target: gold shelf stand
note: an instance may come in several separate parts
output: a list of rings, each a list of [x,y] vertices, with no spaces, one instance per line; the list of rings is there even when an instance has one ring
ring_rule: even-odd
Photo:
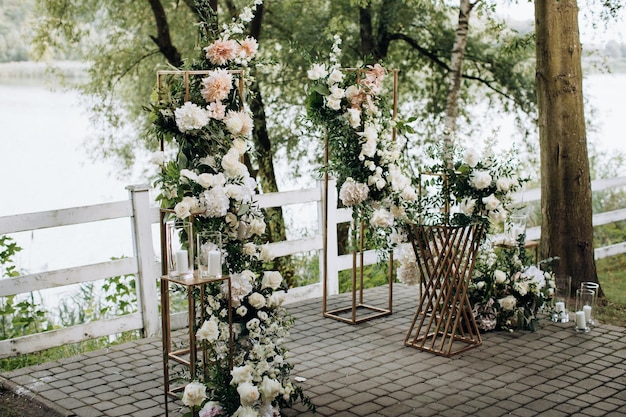
[[[435,225],[413,225],[410,229],[410,239],[417,257],[420,274],[422,278],[422,289],[418,307],[404,342],[406,346],[448,357],[481,345],[482,341],[479,330],[473,315],[467,292],[474,264],[486,226],[479,224],[472,224],[467,226]]]
[[[164,392],[165,415],[169,416],[169,398],[179,399],[178,393],[183,391],[185,386],[172,386],[170,378],[170,360],[188,367],[190,374],[190,379],[194,380],[197,376],[198,364],[202,364],[203,375],[207,375],[209,362],[207,352],[203,343],[198,350],[198,343],[196,339],[196,318],[208,319],[205,307],[205,289],[207,284],[218,282],[227,282],[229,295],[232,291],[230,276],[226,275],[219,278],[212,278],[208,279],[199,277],[198,271],[194,271],[193,277],[175,277],[169,276],[166,245],[165,226],[168,214],[174,213],[172,209],[160,209],[161,264],[160,291],[161,306]],[[179,349],[174,350],[172,339],[170,299],[170,290],[172,284],[184,287],[187,296],[188,332],[187,346]],[[229,337],[229,364],[231,371],[233,367],[234,347],[233,323],[231,298],[229,296],[228,303]],[[194,293],[196,287],[200,293],[200,302],[198,307]],[[199,363],[198,354],[200,349],[202,357]],[[192,415],[196,415],[192,410]]]

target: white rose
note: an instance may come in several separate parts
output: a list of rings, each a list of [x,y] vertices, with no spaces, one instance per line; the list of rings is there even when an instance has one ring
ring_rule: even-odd
[[[361,123],[361,113],[360,109],[356,108],[349,108],[347,111],[349,123],[351,127],[355,129],[359,127]]]
[[[248,382],[252,380],[252,373],[253,369],[249,364],[244,366],[235,366],[231,372],[232,379],[231,384],[239,384],[244,382]]]
[[[504,177],[500,177],[496,182],[496,186],[499,191],[505,192],[505,193],[509,191],[512,185],[512,181],[508,178]]]
[[[322,64],[313,64],[311,68],[307,71],[307,76],[309,79],[314,81],[324,77],[329,74],[328,73],[324,65]]]
[[[245,406],[250,406],[254,404],[258,400],[260,396],[258,388],[249,382],[244,382],[239,384],[237,388],[237,392],[239,393],[240,399],[241,404]]]
[[[495,270],[494,272],[495,280],[496,284],[502,284],[506,282],[507,277],[506,273],[500,270]]]
[[[240,406],[232,416],[233,417],[259,417],[259,413],[257,411],[254,407],[246,406]]]
[[[494,223],[496,224],[501,223],[505,221],[507,216],[506,211],[504,210],[500,207],[499,207],[494,210],[490,211],[488,215],[490,220]]]
[[[475,189],[480,190],[486,188],[490,185],[492,181],[492,177],[488,171],[476,171],[471,174],[470,179],[470,183]]]
[[[262,294],[255,292],[248,297],[248,301],[250,305],[256,309],[260,309],[266,306],[266,300],[265,298]]]
[[[266,225],[265,221],[261,218],[253,218],[250,222],[250,232],[252,235],[256,235],[260,236],[264,234],[266,229]]]
[[[267,244],[260,246],[259,256],[258,254],[258,259],[264,262],[268,262],[273,260],[275,259],[275,255],[268,244]]]
[[[512,295],[508,296],[498,300],[498,302],[503,310],[507,311],[511,311],[515,309],[517,302],[516,298]]]
[[[245,243],[242,250],[243,254],[244,254],[251,257],[256,255],[256,246],[255,244],[251,242],[246,242],[248,243]]]
[[[183,395],[182,399],[182,403],[190,407],[196,406],[200,406],[206,398],[206,386],[203,384],[195,381],[186,385]]]
[[[174,210],[176,217],[183,219],[187,217],[191,214],[191,208],[189,203],[185,201],[181,201],[175,205]]]
[[[486,209],[492,211],[490,210],[495,210],[496,208],[500,206],[500,202],[497,197],[493,194],[490,194],[489,196],[482,198],[482,201],[485,206]]]
[[[375,227],[380,227],[382,228],[387,227],[391,227],[393,224],[395,219],[392,213],[384,209],[375,210],[370,220],[370,224]]]
[[[269,305],[271,307],[279,307],[285,301],[286,297],[286,293],[283,291],[276,291],[270,296]]]
[[[328,82],[331,83],[339,83],[343,80],[344,76],[344,75],[340,70],[335,68],[336,69],[333,69],[328,78]]]
[[[242,155],[246,152],[248,147],[247,142],[240,138],[233,139],[232,146],[240,153],[238,154]]]
[[[328,97],[326,102],[326,106],[331,109],[335,110],[339,110],[341,107],[341,99],[337,99],[332,97]]]
[[[212,320],[203,321],[205,322],[203,324],[196,334],[196,338],[199,340],[215,341],[219,337],[219,333],[218,326],[216,321],[212,319]]]
[[[162,151],[157,151],[152,153],[151,158],[151,162],[159,166],[163,166],[165,162],[165,153]]]
[[[241,305],[236,309],[236,313],[240,316],[242,317],[246,315],[248,310],[247,309],[245,306]]]
[[[274,379],[271,379],[266,376],[264,376],[261,384],[259,390],[264,400],[267,402],[274,400],[274,398],[280,394],[283,388],[280,382]]]
[[[262,283],[262,289],[267,288],[271,288],[275,290],[281,285],[283,278],[279,271],[265,271],[263,276]]]
[[[464,154],[464,162],[469,166],[473,168],[476,166],[479,161],[479,156],[478,152],[474,149],[466,149],[465,153]]]
[[[476,287],[477,289],[481,289],[484,288],[485,284],[485,282],[483,281],[478,281],[480,282],[476,283]]]
[[[460,208],[461,212],[467,215],[472,215],[474,211],[476,205],[476,201],[477,200],[467,197],[462,200],[460,204]]]
[[[198,175],[194,172],[190,170],[186,169],[181,169],[180,171],[180,175],[181,179],[184,178],[186,178],[195,182],[197,182],[198,178]]]

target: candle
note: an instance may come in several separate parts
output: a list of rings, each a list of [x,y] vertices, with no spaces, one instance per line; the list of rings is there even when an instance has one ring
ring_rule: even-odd
[[[589,323],[591,320],[591,315],[592,307],[588,305],[584,305],[583,308],[583,310],[585,317],[586,322]]]
[[[565,303],[561,301],[555,303],[555,312],[560,313],[565,312]]]
[[[179,273],[187,272],[189,269],[188,257],[188,253],[187,250],[180,250],[176,252],[176,271]]]
[[[583,311],[577,311],[576,314],[576,328],[582,330],[586,329],[586,325],[585,312]]]
[[[221,277],[221,256],[220,251],[216,250],[208,251],[208,275],[210,276]]]

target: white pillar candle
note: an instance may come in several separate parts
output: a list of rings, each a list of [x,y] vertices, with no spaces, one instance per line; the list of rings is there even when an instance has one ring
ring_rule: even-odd
[[[187,272],[189,269],[188,257],[188,253],[187,250],[180,250],[176,252],[176,271],[179,273]]]
[[[588,305],[584,305],[583,308],[583,310],[585,317],[586,322],[590,322],[591,321],[591,317],[592,307]]]
[[[562,302],[556,302],[555,305],[555,312],[559,313],[560,312],[565,312],[565,303],[561,301]]]
[[[214,250],[208,252],[208,275],[217,277],[221,276],[221,256],[220,251]]]
[[[576,325],[577,329],[581,329],[581,330],[586,328],[586,324],[585,313],[584,311],[577,311],[576,314]]]

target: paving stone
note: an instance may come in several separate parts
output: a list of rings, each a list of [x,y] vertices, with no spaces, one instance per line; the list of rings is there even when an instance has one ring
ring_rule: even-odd
[[[483,345],[448,358],[404,346],[403,341],[413,316],[416,296],[411,290],[399,285],[394,287],[394,315],[353,326],[320,316],[320,300],[305,301],[287,306],[296,320],[287,344],[294,367],[291,375],[309,378],[300,386],[318,408],[315,415],[299,404],[283,413],[288,417],[357,417],[498,416],[503,415],[543,417],[580,416],[626,416],[626,328],[598,325],[588,335],[577,335],[570,326],[545,321],[536,332],[490,332],[482,335]],[[69,410],[78,417],[151,417],[164,415],[160,338],[140,340],[75,357],[0,374],[5,378]],[[368,290],[373,302],[385,302],[387,292],[385,287]],[[183,413],[179,402],[170,402],[168,417],[182,417]],[[173,333],[177,341],[186,338],[184,329]],[[344,294],[337,304],[350,301]]]

